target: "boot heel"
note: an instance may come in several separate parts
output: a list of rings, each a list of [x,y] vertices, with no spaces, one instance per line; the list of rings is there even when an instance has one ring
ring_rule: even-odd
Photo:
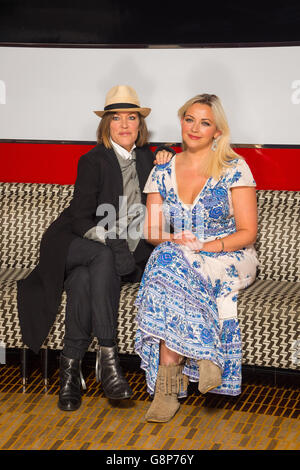
[[[80,362],[80,367],[79,371],[80,377],[81,387],[84,391],[85,390],[87,389],[85,380],[84,379],[81,366],[81,360]]]
[[[100,350],[96,351],[96,355],[95,372],[95,378],[97,383],[101,382],[100,381]]]

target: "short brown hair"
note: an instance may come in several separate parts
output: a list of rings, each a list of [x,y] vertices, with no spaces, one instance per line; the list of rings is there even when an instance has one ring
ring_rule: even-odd
[[[96,132],[97,142],[99,144],[103,144],[107,148],[111,148],[110,135],[110,124],[113,117],[115,113],[113,112],[106,112],[103,116],[99,124]],[[145,146],[148,142],[148,131],[144,117],[138,113],[139,119],[139,127],[138,136],[135,144],[139,147]]]

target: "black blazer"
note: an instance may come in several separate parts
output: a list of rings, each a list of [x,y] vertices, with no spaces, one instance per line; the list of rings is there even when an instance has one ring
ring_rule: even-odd
[[[39,263],[26,279],[18,281],[18,310],[21,330],[24,343],[37,353],[48,334],[55,320],[61,301],[65,276],[65,266],[69,245],[76,236],[82,236],[91,228],[97,225],[100,219],[96,214],[97,207],[101,204],[112,204],[118,214],[119,197],[123,195],[123,182],[120,166],[113,150],[107,149],[102,145],[98,145],[80,158],[74,190],[74,195],[70,204],[50,226],[43,235],[41,242]],[[136,166],[141,192],[152,168],[154,157],[148,145],[136,149]],[[148,259],[153,247],[142,238],[134,254],[137,262]],[[142,203],[146,202],[146,195],[142,193]]]

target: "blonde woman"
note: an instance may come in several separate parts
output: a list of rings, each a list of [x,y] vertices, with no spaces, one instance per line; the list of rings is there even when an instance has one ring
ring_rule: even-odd
[[[145,227],[146,239],[156,247],[148,261],[141,284],[137,301],[139,309],[136,349],[141,358],[141,366],[145,370],[149,394],[155,394],[146,416],[147,421],[164,422],[172,418],[180,406],[178,398],[186,396],[188,381],[197,381],[201,393],[213,392],[221,394],[236,395],[241,392],[241,358],[242,348],[237,313],[237,295],[239,290],[251,284],[256,276],[257,259],[254,246],[257,230],[257,212],[254,180],[246,161],[231,149],[229,130],[222,104],[216,95],[202,94],[190,99],[179,111],[182,132],[183,152],[178,154],[168,163],[154,167],[143,191],[147,193],[147,215]]]

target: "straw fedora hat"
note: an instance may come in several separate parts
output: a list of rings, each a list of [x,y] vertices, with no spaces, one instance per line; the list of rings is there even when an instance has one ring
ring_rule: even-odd
[[[152,108],[142,108],[137,94],[135,90],[131,87],[126,85],[117,85],[108,91],[105,102],[104,111],[93,111],[97,116],[101,117],[107,112],[119,112],[123,111],[130,112],[139,112],[142,116],[146,117],[150,112]]]

